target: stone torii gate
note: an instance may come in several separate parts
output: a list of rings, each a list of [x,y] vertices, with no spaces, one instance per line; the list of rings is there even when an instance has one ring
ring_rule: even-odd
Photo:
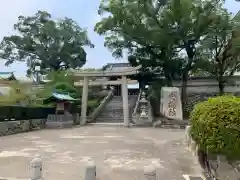
[[[79,82],[74,82],[75,86],[83,86],[82,96],[81,113],[81,124],[85,124],[87,120],[87,112],[88,92],[88,86],[91,85],[91,86],[96,85],[116,85],[121,84],[123,103],[124,122],[124,126],[128,127],[130,123],[129,118],[128,97],[128,89],[127,85],[130,84],[136,84],[139,82],[135,80],[128,80],[127,77],[129,75],[133,75],[138,73],[138,70],[142,67],[140,66],[136,67],[129,67],[125,68],[102,71],[82,71],[74,70],[73,72],[75,77],[81,77],[84,79],[83,80]],[[121,76],[121,80],[112,81],[108,81],[106,78],[108,77],[112,77],[113,76]],[[93,80],[90,78],[104,78],[106,79],[101,80],[97,79],[98,80]]]

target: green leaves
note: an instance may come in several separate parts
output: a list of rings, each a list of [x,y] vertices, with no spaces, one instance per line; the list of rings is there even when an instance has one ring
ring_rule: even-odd
[[[143,71],[149,71],[153,70],[155,73],[158,68],[158,72],[162,70],[162,66],[167,60],[171,59],[172,55],[171,47],[168,48],[169,42],[171,41],[170,34],[168,35],[163,27],[164,25],[161,20],[161,10],[166,1],[162,0],[157,1],[149,0],[130,0],[126,1],[120,0],[106,0],[101,2],[99,9],[100,14],[104,17],[102,20],[96,24],[95,29],[96,32],[101,35],[105,35],[105,46],[109,48],[113,55],[118,58],[122,56],[124,51],[127,50],[129,57],[129,62],[134,66],[141,64],[143,68]]]
[[[4,38],[0,45],[0,49],[4,51],[0,55],[0,57],[7,60],[6,65],[8,65],[16,61],[26,61],[29,68],[29,72],[33,72],[36,64],[36,60],[39,59],[42,61],[41,66],[42,69],[50,68],[52,70],[57,70],[61,67],[60,65],[63,61],[69,69],[70,68],[82,67],[86,61],[86,53],[82,46],[88,46],[92,48],[94,47],[90,41],[87,36],[87,31],[79,26],[76,22],[69,18],[64,19],[56,21],[51,19],[51,15],[48,13],[43,11],[39,11],[33,16],[19,16],[18,21],[14,26],[14,28],[19,35],[15,35]]]
[[[101,35],[105,35],[105,44],[116,58],[122,57],[123,53],[127,51],[129,57],[128,60],[133,66],[142,65],[142,72],[149,71],[163,75],[170,82],[175,78],[181,76],[186,85],[189,75],[202,71],[216,76],[221,83],[225,81],[218,76],[228,75],[232,75],[240,66],[238,62],[239,58],[239,44],[240,40],[238,36],[239,27],[237,23],[238,16],[232,21],[230,14],[223,7],[224,0],[215,1],[217,0],[170,0],[166,1],[140,0],[103,0],[98,10],[103,17],[103,19],[95,25],[95,31]]]
[[[229,159],[238,160],[240,159],[239,153],[240,149],[240,136],[239,138],[240,130],[240,111],[239,107],[240,103],[240,99],[233,96],[223,96],[221,97],[212,98],[207,101],[195,105],[194,109],[191,114],[191,119],[190,119],[192,127],[191,130],[191,134],[194,140],[199,144],[202,149],[211,154],[224,155]]]
[[[225,83],[227,82],[227,77],[232,76],[239,69],[240,65],[239,50],[240,52],[240,35],[239,30],[240,26],[237,18],[232,19],[230,14],[225,10],[227,9],[219,8],[217,14],[215,14],[214,18],[216,22],[211,27],[208,33],[203,38],[201,42],[199,50],[201,54],[202,58],[206,59],[208,64],[204,67],[198,67],[201,69],[208,72],[212,75],[215,76],[219,83],[220,95],[224,92]]]
[[[39,98],[44,99],[52,95],[53,92],[56,92],[66,94],[70,94],[71,97],[77,98],[81,97],[81,92],[77,90],[74,86],[74,77],[71,75],[66,73],[66,71],[56,71],[48,74],[48,79],[50,80],[52,80],[44,85],[44,89],[39,92],[38,95]]]

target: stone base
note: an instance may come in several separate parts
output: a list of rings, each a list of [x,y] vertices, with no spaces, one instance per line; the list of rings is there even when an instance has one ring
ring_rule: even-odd
[[[151,120],[150,122],[148,118],[149,117],[143,118],[139,117],[138,119],[134,121],[136,126],[151,126],[152,124]]]
[[[187,127],[188,121],[184,120],[176,120],[164,118],[161,118],[159,119],[155,122],[153,123],[153,127],[156,128],[174,129],[185,129],[186,125]]]
[[[41,119],[35,119],[31,120],[27,120],[13,121],[8,121],[0,122],[0,136],[10,135],[13,134],[25,132],[36,129],[40,129],[42,128],[43,120]]]
[[[72,128],[73,126],[73,121],[67,121],[63,122],[46,122],[45,128],[51,129],[60,128]]]

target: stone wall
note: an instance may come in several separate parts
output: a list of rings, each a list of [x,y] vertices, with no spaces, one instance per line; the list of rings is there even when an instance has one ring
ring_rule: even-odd
[[[34,119],[32,120],[28,120],[14,121],[10,121],[0,122],[0,136],[10,135],[13,134],[25,132],[37,129],[41,129],[43,127],[44,121],[45,120],[39,119]]]
[[[206,100],[210,97],[214,97],[218,95],[219,91],[218,82],[217,82],[215,77],[190,77],[192,78],[188,80],[187,85],[188,100],[185,109],[183,109],[184,115],[187,118],[194,106],[194,105],[198,103]],[[227,80],[224,91],[228,93],[236,95],[240,95],[240,88],[239,90],[240,84],[240,76],[232,76],[230,77],[226,77]],[[177,80],[173,82],[173,86],[175,87],[179,87],[181,91],[181,87],[182,83],[181,80]]]
[[[214,97],[218,96],[218,93],[216,92],[202,92],[198,93],[188,93],[188,100],[184,110],[183,109],[184,113],[184,116],[187,117],[188,117],[190,113],[193,109],[195,104],[199,103],[200,102],[208,100],[208,98]],[[226,94],[231,94],[236,96],[240,96],[240,92],[233,92],[235,93],[230,92],[226,92]]]
[[[188,117],[191,112],[193,109],[195,104],[197,104],[197,103],[205,101],[209,98],[217,96],[217,93],[189,93],[188,95],[188,99],[184,109],[183,108],[184,116],[187,117]]]

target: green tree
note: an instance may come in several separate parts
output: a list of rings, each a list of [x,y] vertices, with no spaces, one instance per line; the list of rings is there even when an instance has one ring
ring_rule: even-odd
[[[221,4],[221,1],[217,2],[214,0],[203,1],[199,0],[169,0],[163,5],[152,0],[106,0],[101,3],[99,10],[102,15],[107,14],[100,22],[96,24],[95,29],[99,34],[106,35],[105,40],[105,44],[113,53],[117,57],[122,56],[123,50],[127,49],[129,54],[132,55],[130,62],[133,64],[141,64],[146,69],[151,71],[156,70],[165,76],[165,78],[170,80],[174,77],[172,74],[182,75],[182,94],[183,106],[187,100],[187,83],[190,73],[199,65],[201,60],[198,55],[197,46],[201,41],[202,37],[206,35],[211,27],[215,24],[215,19],[217,15],[217,11]],[[185,52],[185,56],[181,54]]]
[[[44,69],[49,68],[52,70],[57,70],[61,67],[61,63],[63,63],[68,67],[74,68],[81,67],[85,64],[86,60],[86,53],[82,46],[88,46],[93,47],[93,45],[88,38],[86,30],[81,28],[76,22],[69,18],[65,18],[62,20],[53,20],[50,14],[46,12],[42,11],[38,11],[34,16],[19,16],[18,22],[13,26],[17,33],[17,35],[8,36],[3,38],[3,40],[0,45],[0,49],[2,50],[0,57],[7,60],[6,65],[8,65],[16,61],[22,61],[27,62],[29,69],[28,73],[34,72],[34,68],[37,63],[37,59],[41,60],[41,68]]]
[[[220,96],[224,94],[224,88],[226,83],[229,76],[233,76],[236,71],[240,69],[240,32],[239,27],[240,29],[239,19],[235,18],[232,19],[230,14],[224,9],[222,9],[221,16],[218,17],[216,25],[212,27],[211,31],[206,35],[201,43],[201,54],[204,61],[203,65],[201,69],[206,71],[212,75],[215,76],[218,82]]]
[[[95,31],[101,35],[106,35],[105,44],[112,52],[115,57],[122,57],[124,49],[128,49],[129,61],[133,66],[142,65],[142,71],[144,75],[149,72],[153,72],[158,74],[165,75],[169,85],[171,85],[171,82],[176,71],[175,70],[180,68],[174,68],[181,63],[177,63],[172,57],[177,54],[173,50],[171,38],[168,34],[164,33],[163,25],[160,19],[162,8],[166,4],[167,0],[160,0],[156,1],[150,0],[134,0],[130,1],[116,0],[106,0],[101,2],[99,9],[99,13],[104,17],[95,27]]]
[[[165,32],[171,35],[175,42],[177,47],[180,51],[179,56],[183,56],[182,75],[182,93],[183,107],[187,99],[187,82],[191,73],[200,65],[202,64],[202,59],[198,47],[204,37],[210,32],[211,28],[217,24],[219,19],[222,15],[220,11],[218,10],[222,8],[222,1],[208,0],[209,1],[195,0],[171,0],[164,9],[162,13],[162,19],[164,22]]]
[[[1,96],[0,97],[0,104],[8,105],[12,105],[21,104],[29,106],[39,105],[36,100],[35,95],[38,91],[38,90],[33,88],[30,84],[16,81],[12,81],[14,82],[9,83],[9,94],[8,94]]]
[[[67,74],[66,71],[62,71],[58,70],[58,71],[51,72],[48,74],[48,78],[50,81],[44,85],[44,88],[39,92],[37,96],[42,99],[46,98],[52,95],[53,91],[54,92],[65,94],[68,94],[74,98],[78,98],[81,97],[81,91],[74,87],[74,78],[71,74]]]

